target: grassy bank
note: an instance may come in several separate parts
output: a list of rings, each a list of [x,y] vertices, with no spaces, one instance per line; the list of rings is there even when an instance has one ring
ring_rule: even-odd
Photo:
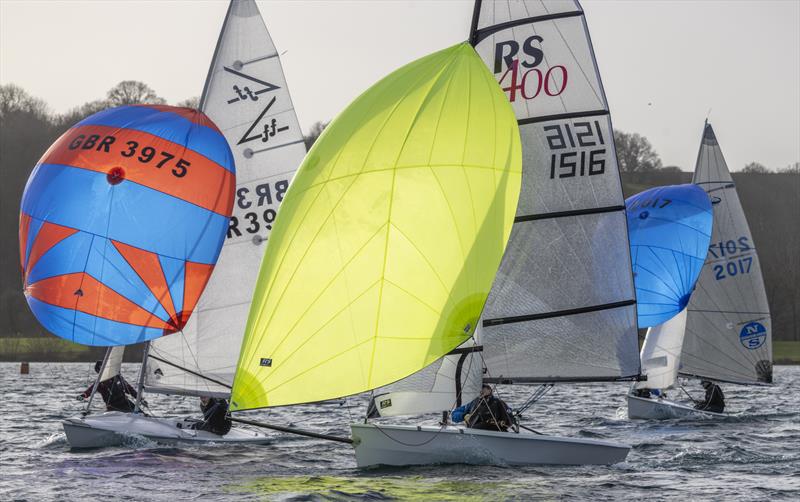
[[[52,336],[44,337],[22,337],[0,338],[0,361],[15,362],[23,361],[34,362],[84,362],[97,360],[102,358],[106,351],[106,347],[91,347],[70,342],[66,340]],[[135,345],[125,351],[124,361],[141,361],[141,345]]]
[[[773,348],[774,364],[800,364],[800,341],[773,341]]]

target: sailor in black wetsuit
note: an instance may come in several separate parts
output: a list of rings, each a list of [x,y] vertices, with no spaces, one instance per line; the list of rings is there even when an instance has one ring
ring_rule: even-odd
[[[725,405],[724,400],[724,395],[720,387],[714,383],[706,380],[700,382],[706,391],[706,392],[704,401],[700,402],[695,405],[695,409],[719,413],[723,413]]]
[[[221,436],[225,435],[230,431],[232,424],[231,419],[227,416],[228,410],[228,402],[224,399],[205,397],[201,397],[201,409],[204,415],[203,421],[198,423],[193,426],[194,429],[205,430]]]
[[[514,423],[509,409],[505,402],[493,395],[492,387],[484,384],[478,397],[469,403],[453,410],[451,414],[453,421],[459,422],[463,419],[468,427],[478,429],[492,430],[506,432]]]
[[[124,378],[120,373],[113,377],[105,380],[99,383],[97,390],[101,395],[106,405],[107,411],[119,411],[129,413],[133,412],[135,408],[134,403],[126,397],[129,395],[136,399],[137,395],[136,391]],[[82,399],[88,398],[91,394],[95,384],[91,384],[78,398]],[[95,370],[98,374],[102,366],[102,361],[97,361],[95,365]]]

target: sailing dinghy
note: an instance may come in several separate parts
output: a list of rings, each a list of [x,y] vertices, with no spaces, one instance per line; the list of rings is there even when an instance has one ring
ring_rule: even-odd
[[[666,391],[676,386],[687,316],[686,308],[706,258],[711,237],[713,218],[711,199],[701,187],[692,184],[652,188],[626,199],[627,215],[637,299],[638,327],[648,329],[641,353],[642,372],[646,379],[636,382],[631,389],[630,396],[635,399],[629,407],[629,416],[638,417],[641,413],[640,399],[659,407],[666,406]],[[677,413],[683,412],[682,408],[676,408]]]
[[[289,192],[262,267],[232,393],[233,411],[320,401],[376,389],[392,395],[376,397],[369,414],[398,415],[448,411],[483,381],[494,383],[533,383],[631,380],[639,374],[635,302],[623,201],[608,111],[583,16],[578,2],[476,2],[470,43],[448,49],[403,68],[368,91],[335,121],[309,154]],[[358,466],[446,463],[532,464],[610,464],[624,460],[631,446],[607,441],[475,430],[449,424],[436,427],[379,425],[366,422],[350,426]],[[515,156],[517,135],[521,135],[521,190],[517,199]],[[381,101],[374,93],[380,86],[383,92],[408,92],[408,98]],[[389,385],[420,370],[395,390]],[[462,95],[473,96],[467,107],[456,99]],[[414,81],[404,75],[413,69],[420,74]],[[438,81],[427,76],[432,62]],[[479,174],[488,177],[476,191]],[[497,134],[514,129],[509,138]],[[497,209],[487,214],[486,203]]]
[[[218,126],[231,148],[237,169],[233,212],[215,269],[189,321],[179,333],[149,343],[142,367],[143,380],[140,387],[145,392],[187,396],[229,397],[256,278],[253,272],[260,264],[280,204],[292,178],[306,151],[276,48],[254,1],[250,0],[231,0],[201,98],[200,107]],[[224,436],[188,428],[197,421],[189,418],[159,418],[137,414],[107,413],[70,418],[63,424],[72,447],[97,447],[120,443],[127,435],[138,435],[161,442],[266,443],[268,436],[236,426]]]
[[[447,356],[459,360],[445,378],[439,375],[437,381],[450,383],[449,394],[438,392],[438,402],[429,406],[433,390],[426,370],[401,382],[375,391],[372,416],[418,415],[423,413],[448,411],[476,397],[481,381],[492,384],[543,384],[528,402],[533,402],[555,383],[628,380],[639,376],[636,337],[636,313],[623,202],[608,108],[581,7],[577,2],[535,1],[476,2],[470,39],[513,106],[520,129],[523,153],[522,191],[509,243],[483,312],[480,335]],[[396,465],[439,463],[558,464],[610,464],[625,460],[629,446],[605,441],[473,430],[453,425],[412,428],[390,425],[353,425],[354,435],[362,441],[355,447],[359,465],[387,464]]]
[[[666,328],[676,340],[683,336],[678,373],[684,377],[746,385],[764,385],[772,382],[771,318],[756,248],[732,178],[711,125],[706,122],[692,182],[705,191],[713,203],[713,228],[707,255],[695,290],[682,317]],[[715,418],[723,417],[727,414],[696,410],[691,406],[664,399],[650,399],[628,395],[628,413],[630,418],[663,419],[688,417]]]

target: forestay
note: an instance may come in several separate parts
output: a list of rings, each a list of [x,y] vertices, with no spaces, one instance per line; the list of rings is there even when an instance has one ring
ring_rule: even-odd
[[[200,106],[218,125],[233,150],[237,169],[234,209],[226,239],[215,270],[191,320],[182,332],[151,344],[146,383],[147,390],[172,393],[229,396],[245,327],[256,276],[277,211],[295,171],[305,155],[305,148],[278,54],[256,5],[252,0],[234,0],[230,4],[209,71]]]
[[[772,338],[770,314],[757,252],[733,181],[712,128],[706,124],[694,174],[693,182],[705,190],[713,200],[714,223],[709,253],[696,288],[689,303],[686,334],[683,347],[681,374],[737,383],[772,382]]]
[[[473,335],[510,231],[519,194],[521,167],[519,132],[511,109],[472,47],[462,43],[403,66],[367,90],[330,124],[304,161],[284,201],[259,276],[232,395],[232,410],[320,401],[366,391],[397,381],[436,361]]]
[[[582,9],[576,1],[477,1],[470,39],[511,103],[519,123],[523,152],[522,188],[512,235],[483,314],[483,350],[490,382],[514,382],[608,380],[634,377],[639,374],[635,299],[623,199],[608,108]]]

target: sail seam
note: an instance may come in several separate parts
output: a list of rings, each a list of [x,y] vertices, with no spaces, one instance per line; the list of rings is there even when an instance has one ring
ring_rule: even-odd
[[[564,113],[556,114],[518,119],[518,125],[523,125],[548,121],[587,117],[609,115],[609,111],[605,109],[598,110]]]
[[[489,36],[500,31],[518,26],[559,19],[582,16],[584,11],[581,10],[577,11],[543,15],[513,20],[486,27],[475,31],[471,38],[472,46],[476,45]]]
[[[515,217],[514,223],[516,223],[546,219],[550,219],[564,217],[588,215],[593,214],[598,214],[621,211],[626,209],[624,205],[619,205],[615,206],[612,206],[563,211],[535,214]]]
[[[491,319],[487,319],[483,321],[483,326],[488,327],[500,325],[559,317],[588,313],[624,307],[636,304],[636,299],[627,300],[604,304],[578,308],[547,312],[542,313]]]
[[[639,375],[629,375],[627,376],[579,377],[501,377],[488,377],[483,379],[483,383],[498,384],[533,383],[554,383],[556,382],[567,383],[615,381],[634,381],[639,380]]]

